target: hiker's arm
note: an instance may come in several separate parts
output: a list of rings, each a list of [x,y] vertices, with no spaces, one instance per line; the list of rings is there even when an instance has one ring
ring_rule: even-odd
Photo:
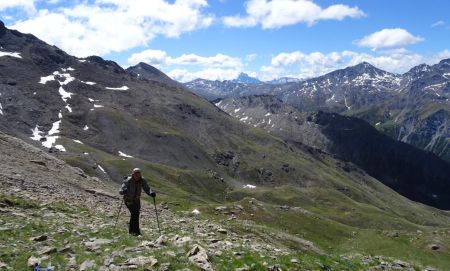
[[[128,181],[126,180],[124,181],[123,181],[122,185],[119,191],[120,196],[121,195],[125,195],[127,193],[128,185]]]
[[[144,190],[149,196],[154,197],[156,196],[156,193],[152,191],[152,190],[145,179],[142,180],[142,185]]]

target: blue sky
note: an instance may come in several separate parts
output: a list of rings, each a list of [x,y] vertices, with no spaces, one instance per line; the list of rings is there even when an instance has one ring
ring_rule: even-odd
[[[283,76],[306,78],[322,75],[333,70],[367,61],[378,67],[392,72],[403,73],[413,66],[423,63],[433,64],[444,58],[450,58],[450,1],[444,0],[424,1],[398,0],[394,1],[378,0],[357,1],[351,0],[251,0],[246,1],[224,0],[93,0],[86,1],[36,0],[0,0],[0,17],[8,27],[33,34],[47,42],[53,44],[78,57],[97,55],[113,60],[125,67],[142,61],[158,67],[176,80],[187,81],[200,77],[213,80],[233,79],[241,72],[246,72],[263,80],[268,80]]]

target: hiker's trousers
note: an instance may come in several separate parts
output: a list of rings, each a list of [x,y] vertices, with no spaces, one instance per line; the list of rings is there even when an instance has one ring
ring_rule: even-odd
[[[140,205],[140,200],[137,200],[129,204],[126,205],[127,207],[130,212],[129,233],[130,234],[134,235],[138,235],[142,234],[140,232],[139,220],[141,204]]]

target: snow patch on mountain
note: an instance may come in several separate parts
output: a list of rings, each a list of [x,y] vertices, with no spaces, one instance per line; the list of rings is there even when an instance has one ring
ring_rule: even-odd
[[[74,93],[69,92],[65,90],[64,89],[61,85],[58,91],[61,96],[62,100],[66,103],[67,103],[67,99],[70,99],[73,94]]]
[[[130,88],[127,86],[123,86],[118,88],[110,87],[105,87],[106,89],[111,90],[127,90]]]
[[[62,152],[66,152],[66,150],[64,146],[62,145],[55,145],[54,148],[55,148]]]
[[[30,137],[30,138],[35,141],[40,141],[42,137],[41,134],[44,134],[42,133],[44,132],[39,130],[39,126],[37,124],[33,130],[32,128],[32,135],[34,136]]]
[[[0,57],[5,56],[15,57],[18,58],[23,58],[21,57],[19,52],[10,52],[0,51]]]
[[[54,122],[51,129],[49,130],[48,135],[52,135],[60,132],[59,127],[60,129],[61,120],[57,120],[59,121]]]
[[[80,82],[88,85],[95,85],[96,83],[97,82],[85,81],[80,80]]]
[[[129,155],[126,154],[120,151],[118,151],[119,155],[119,156],[129,158],[133,158],[133,156]]]
[[[55,79],[54,75],[51,75],[47,76],[41,77],[39,83],[42,84],[46,84],[47,82],[55,80]]]
[[[67,67],[69,68],[64,68],[60,69],[64,72],[69,71],[75,71],[75,69],[71,67]]]
[[[102,167],[99,165],[97,165],[100,170],[104,173],[106,174],[106,172],[103,167]]]

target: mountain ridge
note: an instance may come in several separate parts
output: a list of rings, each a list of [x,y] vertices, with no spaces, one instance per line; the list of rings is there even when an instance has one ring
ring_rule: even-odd
[[[356,270],[363,266],[359,257],[349,262],[343,258],[358,252],[368,255],[386,255],[373,261],[376,268],[385,257],[400,259],[414,262],[414,266],[446,266],[450,263],[447,228],[449,224],[448,212],[409,200],[384,185],[356,165],[302,144],[286,141],[259,128],[240,122],[206,100],[188,91],[183,87],[156,80],[141,79],[102,59],[80,59],[69,55],[52,46],[7,29],[0,39],[0,87],[2,111],[0,118],[0,130],[20,139],[69,164],[71,169],[62,164],[55,168],[80,173],[73,180],[86,179],[86,185],[96,188],[96,176],[114,194],[123,176],[139,166],[157,193],[158,208],[163,208],[164,228],[169,239],[167,248],[151,245],[159,236],[152,216],[146,216],[143,240],[131,239],[125,232],[125,215],[119,218],[121,233],[114,233],[113,220],[118,207],[110,198],[91,190],[80,193],[78,201],[92,203],[87,209],[50,201],[60,182],[72,181],[70,174],[51,179],[40,155],[34,160],[30,151],[14,152],[7,140],[1,140],[0,185],[9,187],[0,193],[2,213],[7,215],[6,231],[0,231],[2,243],[8,250],[0,255],[0,260],[19,270],[24,270],[27,261],[41,255],[64,268],[74,263],[74,270],[93,261],[97,266],[111,269],[120,266],[128,266],[130,252],[157,258],[161,266],[168,261],[176,268],[193,268],[186,256],[192,247],[178,246],[184,239],[199,242],[211,258],[210,264],[216,268],[253,266],[265,270],[268,264],[285,268],[297,267],[290,257],[269,259],[275,249],[294,251],[316,248],[325,255],[317,256],[302,253],[301,264],[312,269],[325,267]],[[268,243],[253,242],[259,240],[273,240],[264,257],[243,250],[241,244],[257,245],[258,250]],[[84,243],[100,239],[112,241],[106,253],[99,249],[90,250]],[[49,242],[38,244],[28,238],[37,232],[50,234]],[[147,215],[154,202],[143,202],[143,212]],[[37,184],[41,193],[35,198],[31,192]],[[230,227],[217,233],[216,225]],[[232,254],[227,248],[241,247]],[[170,216],[171,211],[179,212],[181,216]],[[30,178],[26,177],[26,168],[30,169]],[[70,244],[64,243],[64,237],[70,240]],[[59,233],[61,225],[67,230]]]
[[[267,94],[276,96],[287,104],[291,105],[304,112],[311,112],[320,110],[358,117],[365,120],[394,139],[408,143],[425,150],[429,150],[450,162],[450,120],[448,116],[450,112],[450,59],[443,59],[437,64],[431,66],[424,64],[419,65],[400,75],[386,72],[366,62],[334,71],[318,77],[296,82],[274,85],[264,83],[259,85],[242,85],[237,84],[230,86],[222,82],[217,81],[213,83],[203,80],[184,84],[187,88],[201,96],[210,100],[225,98]]]

